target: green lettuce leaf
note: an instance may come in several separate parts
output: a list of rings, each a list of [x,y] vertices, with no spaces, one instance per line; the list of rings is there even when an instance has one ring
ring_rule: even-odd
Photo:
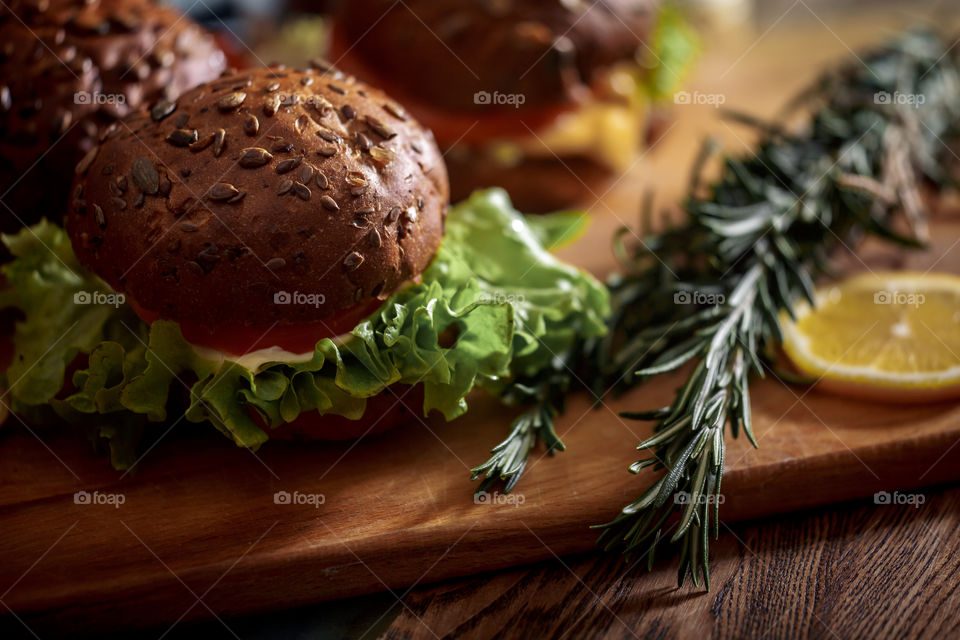
[[[589,215],[582,211],[562,211],[547,215],[531,216],[525,220],[537,239],[538,243],[548,250],[558,249],[573,243],[585,232],[589,222]]]
[[[554,258],[544,247],[577,236],[586,222],[581,215],[567,213],[528,220],[513,209],[505,192],[496,189],[478,192],[449,212],[445,241],[419,284],[396,293],[343,340],[324,339],[316,344],[312,358],[304,362],[268,362],[251,369],[232,361],[209,357],[185,341],[176,322],[160,320],[146,326],[118,294],[77,262],[65,231],[47,221],[4,239],[16,259],[2,267],[9,287],[0,292],[0,307],[16,307],[25,314],[14,335],[15,356],[5,378],[14,411],[30,412],[45,406],[71,422],[95,424],[99,437],[110,440],[116,464],[129,464],[130,442],[146,421],[165,421],[172,407],[191,422],[209,422],[241,446],[257,447],[269,437],[250,413],[254,410],[268,427],[276,427],[309,410],[357,419],[364,413],[366,400],[396,383],[424,385],[423,414],[437,410],[450,421],[467,411],[466,395],[477,385],[496,393],[511,376],[533,374],[570,346],[577,337],[602,336],[610,306],[606,289],[591,276]]]

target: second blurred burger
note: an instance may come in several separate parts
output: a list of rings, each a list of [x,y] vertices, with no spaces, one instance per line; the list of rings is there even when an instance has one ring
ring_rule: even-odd
[[[590,202],[601,191],[604,183],[629,168],[651,131],[653,101],[672,95],[688,67],[696,47],[692,34],[673,9],[658,7],[656,0],[608,0],[604,2],[541,0],[516,1],[506,0],[410,0],[404,4],[387,0],[355,0],[342,6],[334,27],[332,59],[358,75],[383,86],[402,99],[419,120],[432,129],[446,156],[454,202],[477,188],[496,185],[506,188],[522,211],[547,211]]]

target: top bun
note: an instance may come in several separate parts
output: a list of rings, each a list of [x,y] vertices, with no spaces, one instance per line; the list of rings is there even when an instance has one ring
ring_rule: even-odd
[[[0,194],[10,210],[0,205],[0,228],[10,230],[44,216],[58,220],[64,211],[74,164],[94,145],[105,126],[144,104],[163,98],[174,98],[188,87],[216,78],[225,66],[224,56],[211,37],[189,18],[148,0],[9,0],[0,7]]]
[[[79,259],[139,307],[165,318],[208,327],[268,327],[326,320],[348,307],[382,298],[423,271],[441,243],[449,190],[444,164],[432,136],[388,96],[319,61],[314,69],[295,71],[278,66],[232,74],[184,93],[176,103],[133,114],[79,164],[67,227]],[[275,304],[294,294],[311,294],[323,304]]]
[[[653,24],[656,0],[607,0],[600,2],[581,0],[409,0],[401,4],[391,0],[351,0],[341,8],[335,29],[338,46],[345,56],[355,56],[362,66],[375,72],[379,83],[403,98],[397,87],[402,87],[410,98],[433,108],[480,113],[498,108],[495,103],[483,99],[484,92],[524,96],[523,108],[553,107],[576,99],[591,84],[596,74],[615,63],[633,58]]]

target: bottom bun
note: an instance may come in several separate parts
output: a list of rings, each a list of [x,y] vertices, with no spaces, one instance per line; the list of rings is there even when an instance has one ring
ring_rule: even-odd
[[[258,414],[251,409],[252,414],[258,425],[266,431],[271,439],[292,440],[348,440],[383,433],[396,426],[416,419],[421,414],[424,400],[423,385],[410,386],[397,384],[389,387],[378,395],[368,399],[365,412],[360,419],[353,420],[334,414],[321,415],[314,411],[303,413],[292,422],[273,428],[266,427]]]
[[[524,157],[517,165],[505,166],[479,154],[461,153],[452,150],[445,158],[451,184],[451,201],[456,202],[466,198],[475,190],[488,187],[501,187],[507,190],[515,207],[524,213],[544,213],[593,204],[616,174],[609,167],[584,156],[555,157]]]

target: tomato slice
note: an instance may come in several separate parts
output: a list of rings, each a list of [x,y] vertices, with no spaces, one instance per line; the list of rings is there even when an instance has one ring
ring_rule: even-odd
[[[383,76],[352,53],[352,48],[336,26],[333,30],[331,46],[331,59],[338,59],[337,66],[343,70],[371,82],[399,101],[422,124],[432,130],[439,145],[445,147],[460,143],[481,143],[493,140],[529,136],[531,131],[539,131],[556,120],[560,115],[578,108],[578,103],[569,102],[543,107],[507,106],[463,113],[457,113],[438,108],[412,95],[399,82]]]
[[[351,331],[357,324],[377,310],[384,302],[374,299],[343,310],[329,320],[268,327],[250,327],[241,325],[209,327],[204,325],[183,322],[179,323],[184,338],[192,344],[217,350],[239,356],[257,350],[276,346],[293,353],[312,352],[318,340],[334,337]],[[132,307],[140,318],[149,325],[159,318],[160,314],[144,308],[128,297]]]

